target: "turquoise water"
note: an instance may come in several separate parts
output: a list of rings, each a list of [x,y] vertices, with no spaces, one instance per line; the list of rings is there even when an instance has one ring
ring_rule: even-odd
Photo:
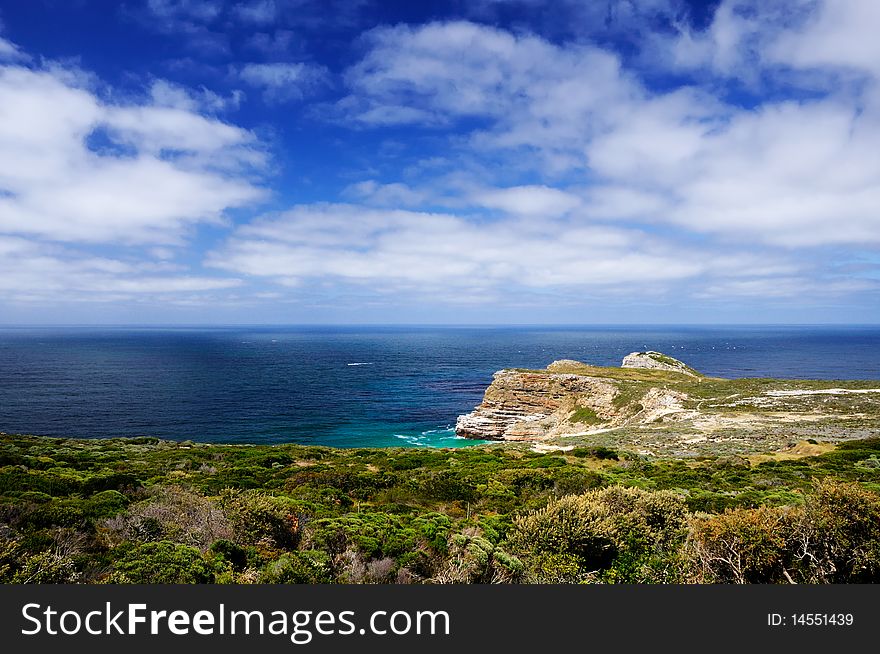
[[[651,349],[663,351],[708,374],[729,377],[880,378],[880,328],[874,327],[656,327],[243,327],[174,329],[0,328],[0,431],[78,437],[153,436],[172,439],[238,443],[294,442],[349,447],[381,446],[452,447],[475,444],[453,436],[455,418],[478,404],[493,372],[504,367],[543,367],[555,359],[572,358],[600,365],[617,365],[628,351]]]

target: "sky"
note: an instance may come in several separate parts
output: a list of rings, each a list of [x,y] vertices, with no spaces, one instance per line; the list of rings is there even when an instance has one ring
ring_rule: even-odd
[[[555,0],[388,1],[370,0],[0,0],[0,324],[605,323],[880,323],[880,17],[877,0]]]

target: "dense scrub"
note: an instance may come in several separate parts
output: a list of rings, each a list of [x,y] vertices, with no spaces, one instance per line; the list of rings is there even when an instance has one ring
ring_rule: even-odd
[[[347,450],[299,446],[232,446],[166,442],[153,439],[76,440],[0,435],[0,581],[8,583],[412,583],[604,582],[799,583],[877,582],[880,572],[880,439],[850,442],[822,455],[756,463],[740,457],[652,461],[604,448],[580,448],[565,454],[537,454],[512,447],[484,447],[453,450],[377,449]]]

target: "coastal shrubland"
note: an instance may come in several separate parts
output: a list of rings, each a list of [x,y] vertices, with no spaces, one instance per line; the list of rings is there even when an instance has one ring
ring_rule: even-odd
[[[292,445],[214,445],[142,439],[82,440],[0,435],[0,581],[7,583],[835,583],[880,582],[880,438],[832,444],[803,441],[783,452],[666,459],[644,456],[606,446],[584,446],[568,451],[534,452],[522,446],[498,445],[456,449],[339,449]]]

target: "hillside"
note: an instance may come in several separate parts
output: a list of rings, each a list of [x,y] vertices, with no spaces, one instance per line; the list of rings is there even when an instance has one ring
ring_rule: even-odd
[[[552,362],[545,370],[508,369],[497,372],[480,405],[472,412],[457,419],[457,434],[472,438],[536,443],[543,450],[589,445],[612,446],[651,456],[689,456],[711,454],[746,454],[781,450],[807,438],[822,442],[834,442],[880,435],[880,381],[849,381],[757,379],[723,379],[704,376],[678,360],[656,352],[628,354],[622,367],[599,367],[568,360]]]
[[[653,459],[602,448],[578,448],[565,453],[539,454],[508,445],[441,450],[212,445],[151,439],[76,440],[0,434],[0,583],[330,583],[677,582],[880,581],[880,439],[829,445],[801,443],[789,453],[746,458],[723,456],[689,460]],[[716,547],[744,543],[735,567],[713,554]],[[795,557],[803,535],[819,549],[808,558]]]

